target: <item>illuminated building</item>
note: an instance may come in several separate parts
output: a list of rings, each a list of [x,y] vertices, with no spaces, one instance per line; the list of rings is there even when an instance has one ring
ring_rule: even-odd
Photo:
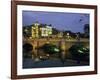
[[[32,38],[39,38],[39,23],[35,23],[32,27]]]
[[[46,25],[41,27],[38,25],[42,25],[38,23],[34,23],[36,24],[33,24],[32,29],[32,33],[31,31],[32,35],[32,38],[36,38],[45,37],[50,37],[48,36],[52,35],[52,28],[53,27],[49,26]]]

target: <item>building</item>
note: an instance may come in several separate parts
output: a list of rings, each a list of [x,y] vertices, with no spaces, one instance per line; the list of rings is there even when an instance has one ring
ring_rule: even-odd
[[[50,37],[48,36],[52,35],[52,26],[46,25],[42,26],[44,25],[40,26],[42,25],[40,24],[36,22],[36,23],[33,24],[31,32],[32,34],[32,38],[36,38],[45,37]]]
[[[36,23],[32,25],[32,31],[31,29],[32,37],[33,38],[39,38],[39,23],[36,22]]]
[[[89,36],[89,24],[85,24],[84,26],[84,30],[85,38],[89,38],[90,34]]]

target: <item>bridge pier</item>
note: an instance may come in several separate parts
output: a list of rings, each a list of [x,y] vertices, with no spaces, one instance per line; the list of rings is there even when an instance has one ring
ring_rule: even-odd
[[[61,51],[60,55],[62,62],[64,62],[66,57],[65,54],[66,56],[66,43],[64,39],[63,38],[60,42],[60,47]]]
[[[37,49],[39,45],[39,42],[37,41],[32,41],[33,48],[32,53],[32,59],[38,58],[38,50]]]

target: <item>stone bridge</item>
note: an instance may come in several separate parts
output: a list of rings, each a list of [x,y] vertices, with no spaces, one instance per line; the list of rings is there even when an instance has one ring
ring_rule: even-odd
[[[46,43],[54,44],[55,45],[60,48],[65,52],[67,51],[66,55],[69,56],[70,55],[68,51],[71,46],[75,44],[82,44],[87,47],[89,47],[89,40],[87,39],[79,39],[81,40],[73,39],[68,39],[70,40],[66,39],[49,39],[45,38],[47,39],[43,38],[41,39],[31,39],[23,40],[23,45],[27,43],[31,44],[33,46],[33,50],[32,50],[35,54],[36,56],[38,53],[38,52],[36,48],[37,48],[45,44]]]

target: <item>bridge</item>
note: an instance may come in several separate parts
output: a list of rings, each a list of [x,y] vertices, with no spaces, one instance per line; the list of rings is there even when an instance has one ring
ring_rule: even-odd
[[[68,51],[71,46],[75,44],[81,44],[85,46],[85,47],[89,47],[89,40],[85,38],[86,39],[83,38],[79,40],[75,39],[65,39],[63,38],[61,39],[59,38],[60,39],[56,38],[52,39],[54,38],[41,38],[39,39],[24,39],[23,41],[23,45],[27,43],[33,46],[33,48],[32,52],[33,52],[35,53],[31,55],[33,55],[33,58],[35,54],[37,57],[38,53],[37,48],[47,43],[53,44],[60,48],[64,51],[64,55],[67,55],[65,56],[70,57],[70,53]]]

